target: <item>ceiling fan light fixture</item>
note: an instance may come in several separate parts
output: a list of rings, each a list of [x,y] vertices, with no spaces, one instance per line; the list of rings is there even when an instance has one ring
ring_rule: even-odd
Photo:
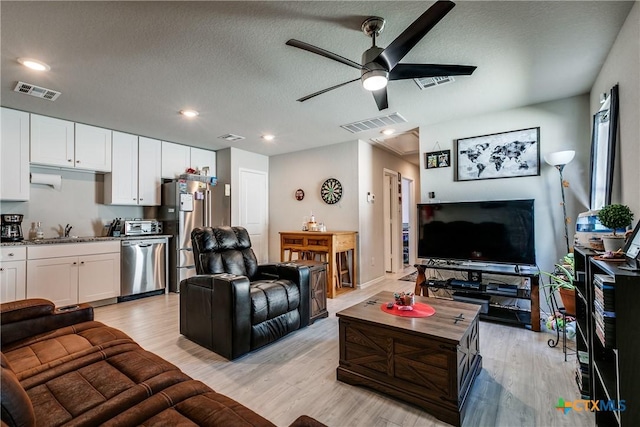
[[[384,70],[372,70],[363,74],[362,79],[363,88],[369,91],[374,91],[382,89],[386,87],[388,82],[388,72]]]

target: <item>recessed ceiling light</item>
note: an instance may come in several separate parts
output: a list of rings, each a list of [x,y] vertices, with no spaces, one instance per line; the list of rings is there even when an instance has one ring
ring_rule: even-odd
[[[199,114],[199,112],[194,110],[181,110],[180,113],[181,114],[186,117],[191,118],[197,117]]]
[[[270,134],[266,134],[262,136],[263,139],[267,141],[271,141],[275,139],[275,136]]]
[[[47,64],[41,61],[35,59],[29,58],[18,58],[18,62],[23,65],[31,69],[39,71],[49,71],[51,67]]]
[[[382,130],[381,133],[388,136],[389,135],[391,135],[395,133],[395,129],[389,128]]]

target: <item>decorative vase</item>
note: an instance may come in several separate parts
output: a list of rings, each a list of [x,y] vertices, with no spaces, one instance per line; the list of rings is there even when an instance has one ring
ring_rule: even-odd
[[[576,298],[574,289],[570,289],[560,288],[559,291],[565,310],[566,314],[576,315]]]
[[[608,252],[615,252],[623,248],[625,241],[623,236],[603,236],[602,238],[604,246],[604,250]]]

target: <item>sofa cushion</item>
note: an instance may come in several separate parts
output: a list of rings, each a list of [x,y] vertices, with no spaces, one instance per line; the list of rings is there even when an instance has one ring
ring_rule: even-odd
[[[1,419],[3,425],[14,426],[35,426],[35,415],[31,401],[17,378],[4,354],[0,353],[0,363],[1,371],[0,375],[1,389],[0,395],[1,405]]]
[[[87,354],[103,350],[107,346],[123,343],[133,343],[132,339],[122,331],[107,326],[99,322],[90,321],[55,330],[49,333],[40,334],[19,342],[3,346],[3,352],[11,364],[19,379],[23,380],[33,374],[53,367],[59,364]]]
[[[258,269],[258,263],[254,253],[251,248],[251,242],[247,230],[241,227],[217,227],[213,228],[197,228],[192,231],[191,235],[195,258],[197,274],[209,274],[228,273],[247,277],[251,280],[256,276]]]

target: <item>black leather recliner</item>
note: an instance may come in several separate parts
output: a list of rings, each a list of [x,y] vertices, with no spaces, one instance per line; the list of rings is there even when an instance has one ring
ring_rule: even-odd
[[[308,326],[310,313],[309,276],[309,267],[288,263],[258,265],[247,230],[241,227],[211,227],[193,229],[191,236],[197,275],[182,281],[180,285],[180,333],[189,339],[229,359],[234,359],[274,341],[300,328]]]

